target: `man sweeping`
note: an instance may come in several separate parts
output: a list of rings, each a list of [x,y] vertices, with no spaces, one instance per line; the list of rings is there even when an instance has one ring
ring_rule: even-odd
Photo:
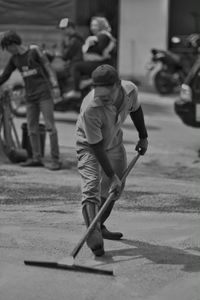
[[[138,93],[137,88],[132,82],[128,81],[120,80],[117,71],[112,66],[104,64],[96,68],[92,73],[92,77],[94,88],[84,99],[81,107],[81,111],[76,126],[76,141],[78,165],[78,169],[81,177],[82,197],[82,212],[87,228],[91,223],[101,206],[105,203],[107,197],[110,192],[114,191],[116,196],[115,200],[110,204],[93,231],[87,240],[87,244],[96,257],[104,255],[104,248],[103,239],[118,240],[124,235],[120,232],[112,232],[108,230],[104,224],[111,212],[115,202],[119,197],[124,187],[120,179],[127,166],[126,152],[123,143],[123,133],[121,127],[127,116],[130,116],[138,132],[139,138],[135,150],[144,155],[148,147],[147,132],[142,109],[138,99]]]

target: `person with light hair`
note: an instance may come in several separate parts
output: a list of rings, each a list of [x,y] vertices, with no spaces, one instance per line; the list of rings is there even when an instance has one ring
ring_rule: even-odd
[[[90,24],[90,30],[92,35],[88,37],[85,41],[84,45],[82,46],[83,56],[84,61],[74,64],[72,69],[72,73],[74,81],[74,89],[66,94],[66,98],[81,98],[80,85],[80,81],[82,76],[86,76],[90,77],[94,69],[103,64],[113,65],[112,58],[112,52],[116,47],[116,39],[112,35],[111,31],[111,27],[109,23],[105,17],[100,17],[96,16],[92,18]]]

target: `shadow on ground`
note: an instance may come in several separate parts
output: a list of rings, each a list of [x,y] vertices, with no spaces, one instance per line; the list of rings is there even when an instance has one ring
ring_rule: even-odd
[[[126,245],[133,246],[133,248],[122,249],[116,250],[107,251],[105,258],[95,259],[102,262],[102,265],[107,264],[119,263],[121,261],[128,261],[136,259],[145,258],[155,264],[174,265],[183,265],[183,271],[188,272],[200,272],[200,256],[188,253],[185,251],[180,249],[167,246],[157,245],[151,244],[146,242],[135,240],[126,239],[122,239],[121,242]],[[125,257],[125,259],[118,258],[119,260],[114,259],[114,257]]]

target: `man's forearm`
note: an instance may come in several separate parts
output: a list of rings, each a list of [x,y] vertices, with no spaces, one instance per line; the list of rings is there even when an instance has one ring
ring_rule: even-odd
[[[51,67],[50,63],[48,59],[40,50],[41,49],[37,49],[37,51],[42,63],[45,68],[47,73],[48,73],[50,82],[51,82],[52,87],[58,87],[58,84],[56,75]]]
[[[148,137],[148,135],[145,124],[144,118],[143,111],[141,107],[141,105],[138,110],[134,112],[131,112],[130,115],[133,122],[138,132],[139,136],[140,139],[144,139]]]
[[[96,144],[90,144],[90,146],[94,152],[94,153],[98,160],[103,170],[107,176],[111,178],[113,177],[115,173],[111,165],[108,157],[105,150],[104,151],[103,145],[103,141],[100,142]]]

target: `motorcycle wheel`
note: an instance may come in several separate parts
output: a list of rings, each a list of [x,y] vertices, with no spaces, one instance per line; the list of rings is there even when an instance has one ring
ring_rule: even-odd
[[[25,89],[23,85],[19,84],[17,85],[15,85],[10,92],[10,105],[11,111],[15,116],[20,117],[26,117],[26,113],[25,96]]]
[[[169,74],[162,70],[160,70],[155,76],[154,81],[156,90],[162,95],[172,94],[171,93],[173,92],[174,86],[169,80]]]

